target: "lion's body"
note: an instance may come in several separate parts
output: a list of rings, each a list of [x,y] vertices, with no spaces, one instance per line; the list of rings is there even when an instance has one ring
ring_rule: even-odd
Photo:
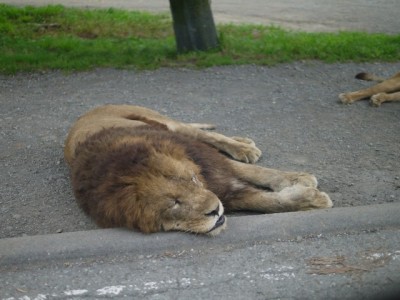
[[[140,107],[107,105],[96,109],[81,117],[72,128],[67,139],[65,149],[65,158],[71,169],[72,182],[75,195],[82,209],[102,227],[123,227],[134,228],[146,233],[160,231],[177,230],[201,233],[217,234],[226,226],[224,211],[249,210],[267,213],[331,207],[332,203],[327,195],[316,189],[317,182],[314,176],[305,173],[283,172],[234,161],[219,151],[221,151],[239,160],[250,162],[255,162],[261,154],[251,140],[242,138],[229,138],[214,132],[204,131],[198,128],[211,128],[206,124],[185,124],[172,120],[153,111]]]
[[[391,77],[387,79],[380,78],[372,74],[366,73],[358,73],[355,78],[368,81],[376,81],[380,83],[368,88],[353,92],[340,94],[339,97],[342,102],[346,104],[350,104],[356,101],[370,98],[371,104],[375,106],[380,106],[383,102],[396,101],[400,101],[400,72]]]

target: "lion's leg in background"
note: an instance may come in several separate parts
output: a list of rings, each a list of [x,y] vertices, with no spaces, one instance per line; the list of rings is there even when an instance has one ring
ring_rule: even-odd
[[[382,93],[376,94],[371,97],[371,101],[372,105],[376,106],[380,106],[383,102],[398,101],[400,101],[400,92],[395,92],[397,93]]]
[[[400,90],[400,73],[398,73],[388,79],[377,84],[369,88],[364,89],[353,92],[340,94],[339,97],[342,102],[346,104],[350,104],[356,101],[371,97],[376,94],[387,92],[394,92]]]
[[[245,187],[232,194],[228,199],[221,199],[227,211],[241,211],[239,210],[255,211],[263,213],[274,213],[307,210],[332,207],[332,202],[327,194],[321,192],[314,188],[307,187],[300,185],[296,185],[287,187],[278,192],[270,192],[248,186]]]
[[[302,185],[306,187],[316,188],[318,184],[317,179],[312,175],[307,173],[297,172],[290,172],[282,171],[274,169],[266,168],[255,165],[251,165],[242,163],[236,161],[230,160],[230,163],[237,177],[256,186],[268,188],[276,192],[280,191],[285,188],[295,185]]]

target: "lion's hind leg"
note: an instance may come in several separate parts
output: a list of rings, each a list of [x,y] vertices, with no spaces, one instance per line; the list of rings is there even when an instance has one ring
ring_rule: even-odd
[[[239,140],[225,136],[220,133],[202,130],[193,126],[193,125],[181,123],[176,121],[171,121],[167,123],[167,125],[169,130],[175,132],[184,134],[189,136],[200,141],[210,145],[223,152],[227,154],[236,160],[248,163],[253,163],[258,160],[262,153],[260,149],[255,146],[254,142],[249,139],[243,139]]]
[[[170,131],[189,136],[197,140],[208,144],[229,155],[234,159],[248,163],[253,163],[257,161],[262,154],[260,149],[258,149],[253,141],[249,139],[240,139],[240,140],[228,137],[216,132],[208,131],[215,128],[215,125],[204,123],[185,123],[173,120],[163,116],[156,116],[154,120],[166,126]]]

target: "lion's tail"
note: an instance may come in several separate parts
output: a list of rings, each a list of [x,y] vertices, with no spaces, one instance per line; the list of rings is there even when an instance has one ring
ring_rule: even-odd
[[[386,79],[375,75],[370,73],[362,72],[360,73],[359,73],[354,77],[357,79],[368,81],[373,81],[382,82],[386,80]]]

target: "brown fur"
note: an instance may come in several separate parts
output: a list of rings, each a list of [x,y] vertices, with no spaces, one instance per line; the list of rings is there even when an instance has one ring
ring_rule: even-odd
[[[224,211],[249,210],[268,213],[332,207],[332,203],[328,196],[316,189],[317,182],[314,176],[304,173],[284,172],[239,162],[228,158],[225,154],[247,162],[254,162],[262,154],[250,139],[236,137],[230,138],[214,132],[202,131],[199,127],[212,128],[207,124],[185,124],[170,119],[155,112],[142,107],[107,105],[91,111],[80,118],[72,128],[67,138],[65,148],[65,158],[71,169],[71,175],[74,192],[80,207],[102,227],[127,227],[147,233],[159,231],[177,230],[216,235],[226,226]]]
[[[357,79],[369,81],[376,81],[380,83],[368,88],[353,92],[340,94],[339,97],[342,103],[349,104],[359,100],[370,98],[370,101],[373,106],[380,106],[383,102],[396,101],[400,101],[400,72],[391,77],[387,79],[381,78],[369,73],[360,73],[356,75]]]

